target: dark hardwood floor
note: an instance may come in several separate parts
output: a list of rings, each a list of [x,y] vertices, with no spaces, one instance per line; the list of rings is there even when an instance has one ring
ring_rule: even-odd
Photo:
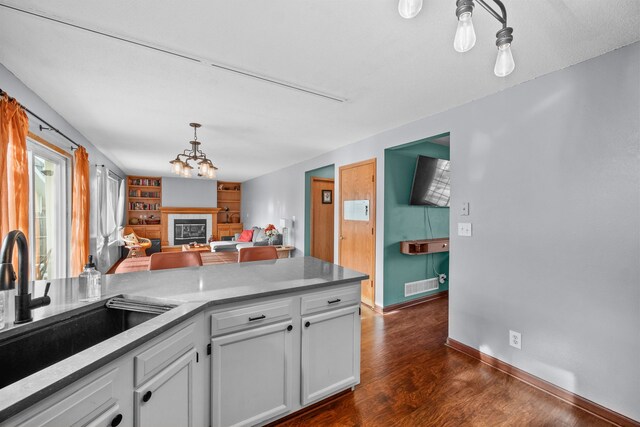
[[[442,298],[381,316],[363,307],[362,325],[361,383],[356,389],[313,411],[283,422],[278,426],[609,426],[610,424],[596,417],[444,345],[447,336],[448,298]]]

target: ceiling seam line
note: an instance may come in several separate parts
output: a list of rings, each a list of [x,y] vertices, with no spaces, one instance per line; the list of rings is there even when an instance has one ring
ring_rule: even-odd
[[[185,59],[202,64],[208,63],[211,67],[216,68],[283,87],[330,100],[342,103],[347,101],[347,99],[341,98],[298,86],[255,74],[228,66],[221,65],[213,62],[195,58],[165,49],[160,48],[144,43],[96,30],[66,21],[31,11],[6,4],[0,3],[0,7],[2,7],[67,26],[116,40],[167,54]]]

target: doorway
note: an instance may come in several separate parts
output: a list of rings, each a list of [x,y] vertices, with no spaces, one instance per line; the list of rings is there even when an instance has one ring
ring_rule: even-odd
[[[311,227],[311,240],[310,255],[328,262],[333,263],[334,257],[334,178],[328,178],[312,177],[310,194],[311,204],[311,215],[310,219]]]
[[[339,243],[339,265],[368,274],[370,279],[361,282],[361,302],[373,308],[375,304],[375,253],[376,231],[376,158],[340,167],[339,174],[340,202]]]

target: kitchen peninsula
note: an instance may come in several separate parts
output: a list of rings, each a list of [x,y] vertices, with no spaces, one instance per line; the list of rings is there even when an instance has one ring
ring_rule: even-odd
[[[82,292],[76,278],[51,281],[51,305],[33,311],[34,321],[23,325],[10,325],[0,333],[0,348],[18,348],[23,337],[74,321],[92,310],[104,310],[105,303],[113,297],[123,297],[124,301],[172,304],[176,307],[140,323],[14,382],[0,386],[0,425],[87,425],[154,426],[173,425],[196,426],[261,425],[271,422],[359,383],[360,343],[360,282],[368,276],[309,257],[240,264],[231,264],[103,276],[101,302],[80,302]],[[35,296],[43,295],[45,284],[38,281],[31,293]],[[91,334],[90,328],[80,333]]]

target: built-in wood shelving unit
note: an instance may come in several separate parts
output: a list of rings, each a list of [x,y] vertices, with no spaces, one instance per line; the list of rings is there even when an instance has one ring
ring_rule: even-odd
[[[217,181],[217,206],[220,210],[217,215],[217,221],[218,223],[216,237],[219,240],[226,236],[232,236],[236,233],[242,232],[243,226],[241,222],[241,198],[242,190],[240,182]]]
[[[160,209],[162,206],[162,177],[138,176],[127,176],[127,225],[131,227],[138,236],[153,239],[160,239],[161,221]]]

